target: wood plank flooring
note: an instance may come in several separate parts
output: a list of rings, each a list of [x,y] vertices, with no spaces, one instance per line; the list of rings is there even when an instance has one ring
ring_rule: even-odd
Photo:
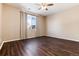
[[[30,39],[26,39],[22,40],[14,41],[6,43],[5,42],[1,50],[0,51],[0,56],[79,56],[79,42],[77,42],[66,40],[56,38],[48,37],[43,36],[43,37],[34,38]]]

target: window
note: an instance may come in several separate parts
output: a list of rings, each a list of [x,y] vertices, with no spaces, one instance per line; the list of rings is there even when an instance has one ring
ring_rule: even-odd
[[[27,14],[27,18],[28,28],[35,29],[36,27],[36,16],[28,15]]]

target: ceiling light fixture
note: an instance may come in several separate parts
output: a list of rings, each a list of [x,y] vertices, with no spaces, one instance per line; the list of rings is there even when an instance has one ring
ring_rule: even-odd
[[[48,6],[53,6],[55,4],[49,3],[42,3],[40,4],[41,8],[40,6],[39,11],[40,9],[44,10],[48,10]]]
[[[47,4],[46,3],[42,3],[41,5],[41,9],[44,10],[49,10],[47,8]]]

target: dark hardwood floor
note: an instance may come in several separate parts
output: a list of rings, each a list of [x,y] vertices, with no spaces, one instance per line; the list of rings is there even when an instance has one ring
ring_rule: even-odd
[[[39,38],[27,39],[21,40],[9,42],[8,43],[4,43],[4,44],[1,50],[0,51],[0,55],[3,56],[79,56],[79,42],[77,42],[66,40],[56,38],[46,37],[37,37]]]

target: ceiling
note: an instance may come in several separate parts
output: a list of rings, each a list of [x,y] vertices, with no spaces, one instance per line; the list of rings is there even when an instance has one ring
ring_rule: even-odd
[[[25,10],[33,13],[42,15],[43,16],[47,16],[53,14],[54,14],[65,11],[66,10],[75,6],[79,5],[79,3],[53,3],[54,5],[53,6],[49,6],[48,9],[48,11],[43,10],[39,10],[37,9],[41,6],[36,3],[17,3],[16,5],[23,7]]]

